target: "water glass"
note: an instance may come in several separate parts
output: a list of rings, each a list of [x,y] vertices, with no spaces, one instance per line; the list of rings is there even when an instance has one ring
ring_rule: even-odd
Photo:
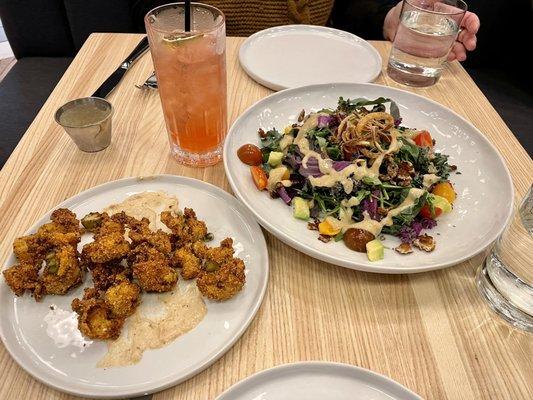
[[[388,75],[397,82],[407,85],[420,87],[433,85],[438,81],[449,53],[459,33],[462,20],[468,7],[463,0],[403,0],[400,21],[392,46],[387,69]]]
[[[155,70],[162,107],[167,129],[171,152],[176,160],[183,164],[200,167],[214,164],[221,160],[223,143],[227,128],[225,37],[225,18],[221,11],[211,6],[192,2],[190,13],[191,29],[187,31],[185,27],[185,3],[172,3],[155,8],[145,16],[145,23]]]
[[[533,332],[533,198],[533,185],[513,216],[510,224],[496,243],[491,252],[478,272],[476,282],[481,295],[496,312],[512,325],[520,329]]]

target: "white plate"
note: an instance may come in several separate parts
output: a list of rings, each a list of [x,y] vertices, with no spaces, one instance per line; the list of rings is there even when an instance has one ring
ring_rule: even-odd
[[[257,373],[236,384],[219,396],[216,400],[355,400],[423,400],[418,396],[398,383],[386,377],[365,369],[346,364],[325,362],[302,362],[283,365]]]
[[[200,219],[205,220],[217,243],[226,236],[234,237],[234,245],[246,264],[246,284],[242,292],[229,301],[217,303],[206,300],[207,314],[197,327],[160,349],[146,351],[141,361],[133,366],[106,369],[95,368],[96,362],[106,353],[106,344],[101,341],[94,341],[82,352],[76,347],[59,348],[47,334],[43,319],[52,304],[71,312],[70,303],[74,297],[81,297],[83,292],[82,286],[65,296],[46,296],[40,304],[27,294],[17,299],[2,280],[0,287],[0,334],[4,344],[14,359],[29,373],[42,382],[59,390],[83,396],[113,398],[137,396],[160,390],[186,380],[209,366],[225,353],[245,331],[259,308],[266,289],[268,278],[268,255],[265,241],[260,228],[249,213],[236,199],[218,187],[193,179],[169,175],[160,175],[146,178],[129,178],[103,184],[76,195],[54,208],[67,207],[75,212],[80,217],[91,211],[100,210],[110,204],[120,202],[129,195],[140,192],[161,190],[178,197],[180,208],[192,206]],[[34,231],[37,226],[49,221],[49,213],[40,219],[30,232]],[[12,254],[5,265],[13,265],[15,260]]]
[[[513,187],[509,172],[501,156],[480,131],[454,112],[431,100],[402,90],[371,84],[343,84],[339,83],[310,86],[282,91],[261,100],[251,107],[238,118],[231,128],[224,146],[224,162],[226,174],[235,194],[255,215],[261,225],[278,238],[293,247],[311,256],[330,263],[354,269],[385,273],[408,273],[439,269],[459,263],[480,252],[493,242],[502,231],[511,216],[513,201]],[[275,127],[282,130],[285,126],[296,121],[300,110],[316,111],[325,107],[336,107],[339,95],[345,98],[365,97],[371,99],[382,96],[391,98],[398,103],[405,126],[429,130],[436,141],[436,150],[450,155],[449,162],[457,165],[461,175],[452,174],[450,178],[453,182],[458,195],[453,212],[440,218],[438,226],[431,233],[437,240],[437,248],[431,253],[416,252],[409,255],[401,255],[391,249],[400,242],[389,235],[384,243],[386,247],[384,260],[369,262],[365,254],[351,251],[342,242],[325,244],[317,240],[317,232],[307,230],[307,222],[292,218],[292,210],[280,200],[273,200],[264,192],[259,192],[255,187],[250,176],[249,167],[240,162],[236,154],[239,147],[246,143],[258,144],[257,130],[260,126],[265,129]]]
[[[266,29],[251,35],[242,45],[239,52],[240,63],[246,73],[259,83],[274,90],[278,90],[306,85],[331,82],[343,82],[364,83],[373,81],[380,74],[382,63],[381,57],[375,48],[364,40],[350,33],[331,28],[307,25],[288,25]]]

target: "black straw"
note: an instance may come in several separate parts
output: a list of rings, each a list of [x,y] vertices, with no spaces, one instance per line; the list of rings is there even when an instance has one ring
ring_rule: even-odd
[[[187,32],[191,31],[191,1],[189,0],[185,0],[185,31]]]

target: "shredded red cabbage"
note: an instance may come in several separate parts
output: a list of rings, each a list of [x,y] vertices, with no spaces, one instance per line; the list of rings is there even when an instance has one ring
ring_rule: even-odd
[[[411,243],[421,234],[424,229],[431,229],[437,225],[437,221],[432,219],[426,218],[421,218],[420,220],[416,220],[411,223],[411,225],[405,225],[400,228],[398,236],[403,243]]]
[[[308,177],[310,176],[317,177],[323,176],[323,173],[320,171],[317,158],[312,157],[308,159],[307,164],[307,168],[305,168],[302,164],[299,169],[299,173],[303,176]]]
[[[371,219],[379,221],[381,218],[377,211],[378,207],[378,202],[377,198],[378,198],[380,194],[380,190],[375,190],[369,198],[364,199],[361,203],[361,209],[364,211],[368,212],[369,215]]]
[[[317,121],[317,127],[320,128],[329,127],[331,123],[335,121],[335,118],[329,115],[319,115]]]
[[[292,198],[288,193],[285,187],[284,186],[280,186],[277,188],[277,192],[280,198],[288,205],[291,203],[292,199]]]
[[[340,171],[352,164],[352,162],[348,161],[333,161],[333,167],[336,171]]]

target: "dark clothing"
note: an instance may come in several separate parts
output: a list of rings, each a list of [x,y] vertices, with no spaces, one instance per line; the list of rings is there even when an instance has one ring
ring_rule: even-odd
[[[391,8],[398,4],[399,0],[361,0],[357,1],[349,0],[336,0],[330,19],[330,25],[335,28],[351,32],[367,40],[383,40],[383,26],[385,17]]]

